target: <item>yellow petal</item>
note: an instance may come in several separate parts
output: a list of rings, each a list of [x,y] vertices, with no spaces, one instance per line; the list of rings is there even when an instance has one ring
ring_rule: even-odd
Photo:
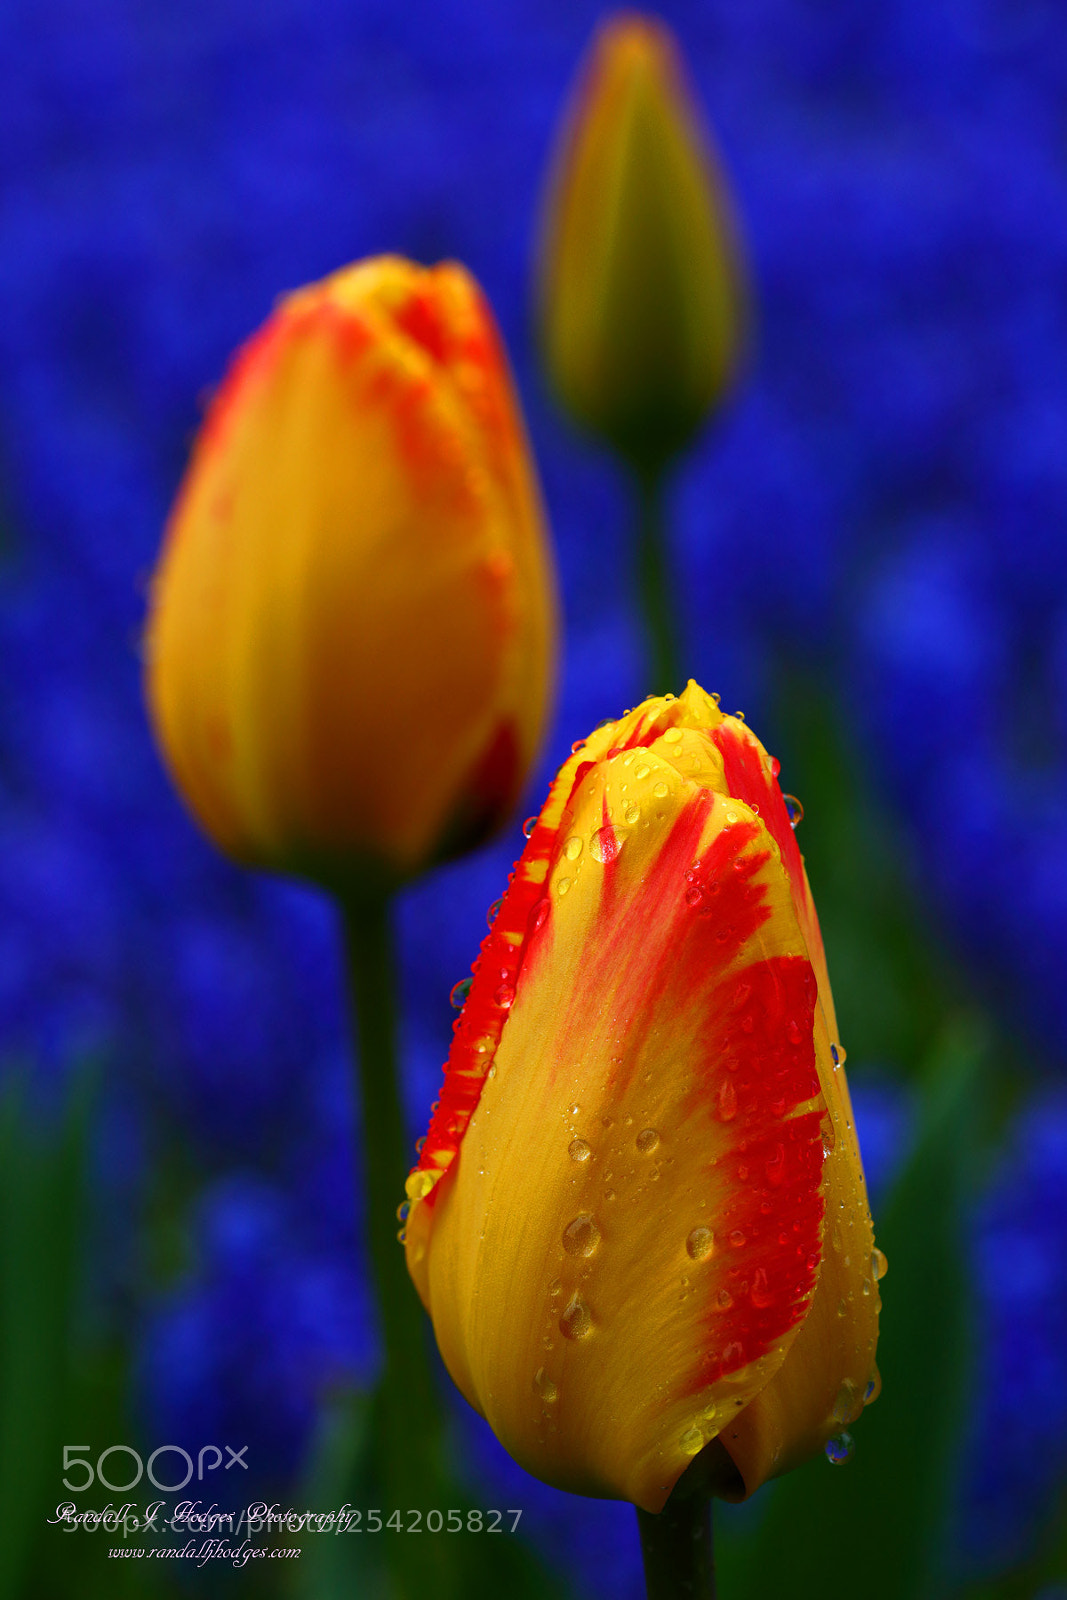
[[[697,1451],[718,1435],[738,1465],[737,1494],[763,1480],[830,1412],[808,1361],[793,1395],[774,1383],[794,1362],[823,1282],[845,1283],[823,1260],[828,1171],[853,1175],[851,1131],[839,1128],[828,1095],[834,1076],[818,991],[783,854],[761,814],[727,790],[734,724],[694,684],[679,701],[653,701],[592,736],[561,772],[483,949],[419,1167],[409,1180],[408,1259],[453,1378],[520,1462],[545,1480],[578,1492],[628,1498],[654,1512]],[[769,1396],[744,1436],[736,1430],[763,1395]]]
[[[148,694],[158,735],[180,789],[217,842],[242,858],[333,877],[367,860],[400,877],[482,834],[512,806],[541,735],[551,684],[555,621],[552,579],[538,495],[506,363],[487,307],[470,275],[450,264],[426,272],[394,257],[348,269],[287,299],[238,358],[208,416],[170,526],[154,589],[148,639]]]

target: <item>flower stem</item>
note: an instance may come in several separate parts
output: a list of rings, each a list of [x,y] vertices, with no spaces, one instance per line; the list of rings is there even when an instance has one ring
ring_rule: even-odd
[[[406,1268],[403,1250],[397,1239],[397,1205],[403,1197],[403,1180],[410,1163],[409,1143],[399,1092],[396,1052],[396,1006],[388,895],[342,900],[350,997],[353,1003],[363,1121],[363,1157],[369,1251],[385,1360],[379,1387],[382,1490],[393,1508],[426,1504],[441,1476],[444,1427],[430,1360],[426,1318]]]
[[[666,543],[665,475],[662,469],[652,469],[635,473],[639,510],[637,552],[637,571],[640,606],[643,614],[652,680],[646,687],[652,694],[679,693],[684,689],[676,644],[673,596]]]
[[[637,1508],[636,1512],[640,1534],[647,1595],[648,1600],[713,1600],[716,1594],[711,1499],[700,1495],[671,1497],[661,1514],[653,1515]]]

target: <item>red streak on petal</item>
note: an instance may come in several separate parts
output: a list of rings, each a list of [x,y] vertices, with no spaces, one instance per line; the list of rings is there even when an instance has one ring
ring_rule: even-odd
[[[789,876],[794,901],[804,928],[806,920],[803,910],[806,904],[804,870],[798,845],[776,777],[767,773],[761,752],[754,738],[743,725],[726,720],[719,724],[709,735],[724,759],[724,778],[729,793],[756,810],[781,851],[783,863]]]
[[[797,1110],[820,1097],[812,1033],[817,987],[811,964],[802,956],[781,956],[759,961],[723,979],[709,999],[707,1045],[698,1092],[716,1121],[730,1129],[731,1144],[714,1169],[714,1181],[730,1196],[714,1221],[716,1250],[724,1269],[709,1275],[709,1307],[704,1319],[704,1348],[680,1392],[694,1393],[756,1360],[805,1315],[815,1284],[821,1253],[823,1151],[820,1110]],[[718,1302],[725,1289],[730,1304]]]
[[[521,972],[542,935],[551,911],[544,877],[538,869],[551,862],[558,844],[558,831],[539,821],[517,865],[496,917],[472,969],[473,982],[456,1027],[437,1110],[433,1114],[420,1158],[413,1170],[445,1171],[453,1160],[474,1111],[501,1038]],[[435,1202],[438,1191],[436,1186],[422,1202],[430,1206]]]

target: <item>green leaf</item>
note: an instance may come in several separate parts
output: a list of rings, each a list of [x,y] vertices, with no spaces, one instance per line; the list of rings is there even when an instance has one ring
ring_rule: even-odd
[[[733,1600],[765,1600],[769,1595],[816,1596],[838,1583],[863,1593],[864,1600],[917,1600],[946,1592],[939,1560],[968,1377],[968,1290],[962,1242],[962,1202],[972,1173],[984,1085],[984,1038],[972,1024],[959,1023],[950,1030],[927,1071],[918,1140],[876,1231],[891,1265],[885,1282],[878,1358],[884,1384],[881,1397],[853,1427],[857,1447],[852,1461],[835,1469],[822,1456],[760,1493],[768,1501],[754,1529],[729,1509],[719,1518],[722,1589]]]

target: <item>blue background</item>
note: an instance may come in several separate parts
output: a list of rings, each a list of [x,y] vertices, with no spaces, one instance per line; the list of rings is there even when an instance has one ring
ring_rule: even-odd
[[[549,404],[534,359],[529,313],[537,204],[554,127],[599,10],[591,4],[335,3],[324,0],[59,0],[48,6],[6,0],[0,18],[0,486],[0,1049],[9,1063],[31,1062],[41,1107],[57,1104],[79,1062],[100,1063],[103,1096],[95,1134],[93,1291],[103,1319],[133,1343],[135,1397],[145,1438],[245,1437],[263,1482],[291,1483],[329,1384],[371,1377],[378,1357],[353,1197],[353,1114],[333,912],[310,890],[242,875],[216,856],[184,816],[160,769],[144,723],[138,650],[146,580],[205,396],[278,294],[368,252],[462,258],[485,284],[512,352],[543,474],[562,576],[568,644],[555,731],[527,810],[571,742],[645,692],[631,579],[629,506],[613,466],[572,435]],[[672,497],[680,609],[693,674],[760,725],[777,663],[823,671],[839,686],[869,781],[895,816],[932,935],[954,950],[1016,1044],[1019,1100],[973,1216],[972,1268],[982,1314],[982,1384],[959,1509],[961,1563],[998,1563],[1019,1552],[1064,1470],[1067,1432],[1067,537],[1067,21],[1051,0],[890,0],[875,9],[840,0],[666,4],[720,143],[747,239],[760,325],[748,375],[685,467]],[[467,969],[520,840],[517,825],[504,840],[407,893],[400,909],[405,1001],[403,1042],[413,1131],[424,1121],[450,1037],[449,988]],[[591,1592],[634,1592],[636,1552],[625,1508],[584,1505],[536,1490],[466,1422],[485,1472],[504,1473],[547,1548],[572,1550]],[[911,1103],[894,1060],[868,1061],[847,1041],[875,1204],[906,1143]],[[144,1241],[160,1212],[176,1220],[161,1246]]]

